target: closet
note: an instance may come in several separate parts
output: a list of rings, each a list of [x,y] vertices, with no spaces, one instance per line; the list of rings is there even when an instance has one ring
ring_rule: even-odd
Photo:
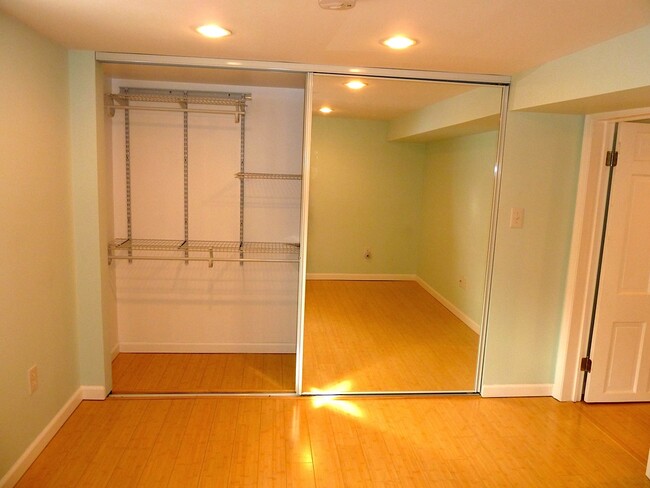
[[[480,390],[490,294],[504,126],[502,115],[508,99],[507,78],[272,63],[97,53],[105,76],[105,129],[113,227],[105,249],[117,318],[104,333],[113,357],[113,393],[225,393],[372,394],[437,391],[472,393]],[[425,341],[423,335],[405,330],[414,322],[402,313],[411,306],[398,298],[396,308],[381,314],[386,300],[377,305],[381,318],[396,317],[380,347],[377,321],[368,316],[369,302],[358,294],[348,299],[313,292],[321,285],[336,281],[335,285],[414,286],[435,314],[448,316],[442,340]],[[358,304],[360,319],[341,336],[337,308],[342,303]],[[451,328],[469,338],[470,347],[462,349],[446,332]],[[366,89],[352,92],[345,83],[363,72]],[[326,104],[334,109],[328,119],[315,112]],[[461,375],[452,371],[450,357],[460,358]],[[331,302],[334,316],[313,306]],[[396,375],[394,383],[387,382],[386,368]],[[413,359],[425,368],[423,373],[410,366]],[[384,345],[401,347],[394,355]],[[482,183],[472,186],[479,173]]]
[[[105,106],[112,166],[114,234],[107,253],[114,277],[118,317],[118,353],[113,363],[113,393],[294,392],[298,308],[304,76],[212,70],[172,70],[161,68],[107,66],[105,70],[112,78]]]

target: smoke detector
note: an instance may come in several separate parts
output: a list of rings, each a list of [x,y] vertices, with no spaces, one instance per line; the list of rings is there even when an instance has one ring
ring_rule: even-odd
[[[319,6],[324,9],[333,10],[345,10],[353,8],[355,6],[356,0],[318,0]]]

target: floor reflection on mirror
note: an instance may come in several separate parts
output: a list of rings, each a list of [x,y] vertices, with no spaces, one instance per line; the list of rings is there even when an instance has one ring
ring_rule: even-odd
[[[479,336],[414,281],[343,281],[309,280],[307,284],[305,322],[303,384],[303,391],[317,393],[416,391],[474,391]]]

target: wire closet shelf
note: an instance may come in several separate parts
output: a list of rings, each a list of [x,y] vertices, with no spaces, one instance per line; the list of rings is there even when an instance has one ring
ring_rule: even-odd
[[[113,239],[108,246],[108,260],[109,266],[115,260],[126,260],[130,263],[135,260],[182,261],[186,263],[197,261],[207,262],[210,268],[218,261],[246,263],[252,262],[297,263],[300,258],[300,243],[274,242],[247,242],[244,237],[244,180],[302,180],[301,174],[255,173],[245,171],[245,119],[247,103],[252,97],[247,93],[213,92],[134,88],[123,88],[118,93],[106,95],[106,108],[113,117],[116,109],[124,110],[125,138],[127,237]],[[130,114],[132,110],[183,112],[184,150],[184,239],[134,239],[132,228],[131,182],[131,153]],[[240,125],[240,171],[233,176],[240,180],[239,210],[240,230],[239,241],[221,241],[191,240],[189,234],[189,194],[188,175],[189,171],[188,148],[188,113],[196,113],[234,116],[234,122]],[[197,108],[197,106],[220,107],[216,109]]]

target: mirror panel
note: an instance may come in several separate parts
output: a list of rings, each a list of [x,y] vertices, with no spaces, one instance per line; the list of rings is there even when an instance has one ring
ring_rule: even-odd
[[[345,86],[351,77],[334,75],[314,75],[307,268],[304,329],[303,393],[475,391],[489,242],[502,90],[499,86],[374,78],[353,78],[367,85],[355,91]],[[326,116],[318,111],[323,105],[332,108]]]

